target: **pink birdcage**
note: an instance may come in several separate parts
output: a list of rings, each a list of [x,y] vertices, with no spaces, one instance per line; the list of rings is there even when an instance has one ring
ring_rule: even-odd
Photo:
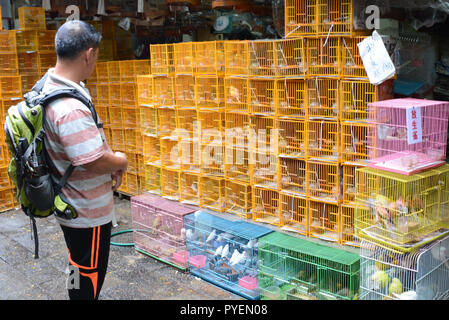
[[[410,175],[431,168],[445,164],[448,128],[449,108],[449,102],[425,100],[410,98],[386,100],[369,104],[369,117],[371,125],[368,130],[368,165],[374,168],[406,175]]]
[[[157,196],[146,193],[131,198],[131,205],[134,242],[136,250],[140,252],[154,257],[162,261],[181,269],[187,269],[187,257],[185,232],[184,223],[184,216],[193,213],[195,209]]]

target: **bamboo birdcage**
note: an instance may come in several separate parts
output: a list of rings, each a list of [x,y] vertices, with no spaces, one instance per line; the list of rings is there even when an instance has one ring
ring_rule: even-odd
[[[295,193],[291,193],[287,191],[280,191],[280,218],[281,230],[285,231],[294,232],[302,235],[307,236],[308,232],[308,202],[305,196],[300,195]]]
[[[241,76],[245,76],[249,75],[249,68],[250,64],[249,61],[249,41],[244,40],[240,41],[230,40],[225,42],[224,46],[225,52],[225,76],[233,76],[237,75]]]
[[[250,115],[250,148],[252,151],[256,151],[260,153],[264,152],[271,154],[278,155],[278,151],[279,133],[276,127],[276,118],[268,116]]]
[[[173,74],[175,70],[174,67],[174,51],[173,44],[151,44],[150,47],[150,51],[151,71],[153,75],[165,75],[167,76]]]
[[[225,211],[238,216],[244,219],[252,219],[252,188],[250,183],[246,182],[239,181],[232,178],[227,178],[225,182]]]
[[[15,53],[0,53],[0,73],[2,77],[7,76],[16,76],[19,74],[18,55]]]
[[[19,33],[15,30],[0,30],[0,53],[3,54],[17,54],[18,52],[18,38],[17,33]],[[19,39],[20,41],[20,36]]]
[[[179,144],[179,139],[170,137],[164,137],[160,139],[161,157],[161,164],[163,168],[168,168],[172,170],[179,170],[181,165],[181,152]]]
[[[200,186],[199,185],[199,181],[200,177],[198,173],[182,171],[180,174],[180,197],[179,201],[182,203],[200,206],[199,190]]]
[[[225,107],[224,78],[213,75],[196,75],[195,88],[196,107],[199,109],[221,109]]]
[[[276,112],[278,117],[299,118],[305,118],[306,114],[306,110],[307,100],[306,98],[307,92],[305,85],[305,80],[301,79],[293,79],[286,78],[282,79],[276,80],[275,87],[276,92],[275,96],[277,101],[276,101],[275,105],[277,109]]]
[[[307,117],[310,119],[315,118],[324,118],[332,120],[337,120],[340,114],[339,112],[340,96],[339,98],[340,88],[339,89],[340,81],[335,79],[315,78],[306,81],[308,105],[307,112]]]
[[[280,157],[279,162],[279,189],[283,191],[288,192],[299,194],[306,196],[307,194],[307,170],[306,161],[301,159],[287,158]]]
[[[356,170],[360,168],[363,168],[365,166],[360,166],[349,164],[343,164],[342,167],[343,176],[342,183],[342,192],[343,196],[342,201],[347,204],[351,204],[355,202],[355,182]]]
[[[159,109],[157,108],[150,107],[140,105],[140,126],[141,134],[143,135],[147,135],[157,137],[159,134]]]
[[[281,225],[279,208],[280,204],[279,202],[280,200],[279,192],[276,190],[261,187],[253,185],[252,191],[253,199],[252,198],[253,209],[253,213],[252,217],[254,222],[259,222],[266,223],[277,226]]]
[[[180,170],[170,170],[172,169],[161,167],[161,196],[165,198],[170,200],[179,201],[180,192],[179,188],[180,176]]]
[[[224,88],[225,108],[226,112],[236,112],[249,113],[249,102],[248,85],[248,81],[249,81],[247,77],[226,77],[224,81]]]
[[[307,161],[306,167],[307,179],[307,194],[308,198],[324,202],[328,202],[338,204],[341,199],[341,182],[340,184],[341,170],[339,164],[331,162]]]
[[[250,78],[248,81],[248,91],[249,113],[253,115],[261,115],[272,116],[272,117],[276,115],[276,110],[275,103],[276,99],[275,80],[267,78]]]
[[[159,132],[158,132],[161,137],[172,136],[176,136],[178,124],[177,121],[176,111],[174,109],[164,108],[158,108],[157,114],[158,113]]]
[[[21,98],[22,96],[22,88],[21,77],[19,76],[0,76],[0,99],[2,99]]]
[[[278,144],[279,150],[279,156],[284,157],[305,158],[306,154],[306,141],[305,120],[298,119],[294,119],[282,118],[278,117],[276,121],[276,127],[278,131],[279,140]]]
[[[307,76],[314,77],[334,77],[336,78],[340,76],[340,54],[341,56],[340,47],[340,37],[334,37],[324,38],[322,37],[306,38],[307,66]]]
[[[368,155],[368,147],[367,143],[368,129],[370,125],[369,123],[357,122],[341,122],[341,157],[342,163],[346,163],[357,164],[363,165],[367,163]]]
[[[152,163],[160,165],[161,163],[161,154],[160,139],[156,137],[152,136],[144,135],[142,137],[143,147],[143,151],[144,163],[147,164]]]
[[[250,144],[250,116],[245,113],[241,113],[225,112],[225,141],[227,146],[238,147],[244,149],[248,149],[251,147]]]
[[[154,103],[153,96],[153,76],[151,75],[140,75],[136,77],[137,93],[137,101],[139,106],[151,107]]]
[[[17,52],[20,53],[24,53],[34,51],[32,52],[37,52],[38,50],[38,32],[35,30],[19,30],[15,31],[16,38]],[[53,40],[54,42],[54,37]]]
[[[20,30],[47,30],[46,24],[46,20],[45,9],[42,7],[18,7],[19,27]]]
[[[176,103],[175,96],[175,85],[173,76],[155,76],[153,79],[153,91],[154,103],[156,107],[161,107],[174,108]]]
[[[310,35],[315,35],[317,32],[318,23],[317,16],[317,11],[316,0],[285,0],[285,38],[294,38],[299,36]]]
[[[249,149],[241,146],[237,146],[229,145],[226,142],[225,147],[225,152],[224,173],[225,177],[234,181],[239,181],[249,183],[251,180],[251,168],[252,170],[251,158]]]
[[[339,205],[326,202],[322,202],[313,200],[309,200],[309,236],[314,238],[318,238],[324,240],[332,242],[340,242],[340,237],[341,214]]]
[[[275,54],[274,41],[272,40],[252,40],[248,41],[249,71],[249,76],[254,77],[274,77],[276,74]]]
[[[177,75],[183,74],[194,75],[195,60],[194,47],[193,42],[183,42],[179,43],[173,43],[174,57],[174,68]]]
[[[306,145],[307,149],[306,153],[308,158],[313,159],[321,159],[327,161],[339,161],[340,157],[340,126],[338,121],[314,120],[308,120],[306,123],[307,136]]]
[[[340,117],[342,121],[367,121],[369,109],[368,105],[373,102],[375,102],[382,98],[379,92],[378,86],[372,85],[369,81],[357,80],[351,80],[343,79],[340,83],[340,97],[341,101],[340,108]]]
[[[196,104],[195,85],[195,77],[192,75],[176,75],[174,79],[174,84],[175,104],[177,108],[195,108]]]
[[[341,204],[341,224],[340,239],[340,243],[344,245],[356,247],[360,247],[360,243],[361,243],[360,239],[356,236],[354,227],[355,221],[355,203],[347,204]]]
[[[224,118],[224,112],[216,111],[212,112],[204,111],[198,111],[198,128],[200,136],[201,168],[201,173],[222,176],[224,176],[224,143],[225,145],[224,127],[225,123]]]
[[[145,181],[143,185],[143,187],[144,191],[152,194],[161,195],[161,169],[160,165],[149,164],[145,164]]]
[[[367,79],[368,77],[362,60],[358,48],[358,44],[368,37],[362,36],[356,36],[354,37],[342,37],[341,40],[342,49],[341,64],[341,73],[343,77],[348,78],[362,78]]]
[[[200,42],[194,42],[195,64],[194,72],[196,76],[201,75],[223,75],[225,70],[225,48],[224,50],[225,42],[223,41],[204,41]]]
[[[275,77],[305,78],[307,72],[306,63],[306,56],[305,43],[303,38],[295,38],[291,39],[286,39],[274,40],[275,64]]]
[[[449,220],[448,216],[449,212],[449,165],[444,166],[409,176],[376,169],[368,167],[356,170],[356,180],[355,184],[357,208],[355,222],[355,229],[358,237],[399,252],[407,252],[421,246],[439,234],[432,234],[443,227],[447,227]]]
[[[199,179],[200,181],[199,195],[200,201],[200,207],[210,209],[216,212],[223,212],[225,209],[225,180],[223,177],[211,176],[205,174],[201,174]]]

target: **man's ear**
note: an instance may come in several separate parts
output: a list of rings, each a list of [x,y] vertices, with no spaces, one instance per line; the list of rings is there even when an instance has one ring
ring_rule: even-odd
[[[94,48],[89,48],[86,52],[86,63],[87,61],[89,65],[93,60],[94,60],[96,55],[96,50],[98,49]]]

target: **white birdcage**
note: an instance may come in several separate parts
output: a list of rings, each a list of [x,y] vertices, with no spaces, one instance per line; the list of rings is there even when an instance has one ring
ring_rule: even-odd
[[[444,238],[434,241],[413,252],[403,254],[394,252],[362,240],[361,247],[360,298],[364,300],[444,300],[448,299],[449,291],[449,235]]]

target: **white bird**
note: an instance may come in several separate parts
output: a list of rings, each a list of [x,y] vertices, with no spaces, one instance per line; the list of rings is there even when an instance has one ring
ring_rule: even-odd
[[[246,247],[250,249],[254,248],[255,245],[257,240],[256,239],[252,239],[250,240],[249,240],[246,246]]]
[[[242,262],[247,258],[247,254],[245,250],[244,252],[240,254],[234,259],[233,263],[231,263],[231,265],[235,265]]]
[[[233,262],[239,254],[239,251],[236,249],[234,249],[234,251],[229,261],[232,266],[233,264]]]
[[[223,249],[221,256],[222,258],[226,258],[228,256],[229,250],[229,246],[227,243],[226,245]]]
[[[186,234],[186,238],[187,240],[192,241],[193,239],[193,233],[191,229],[187,229]]]
[[[400,294],[396,294],[394,292],[392,295],[396,298],[400,300],[417,300],[417,293],[414,291],[407,291]]]
[[[214,229],[209,235],[207,239],[206,238],[206,243],[208,243],[214,239],[215,239],[216,235],[216,230]]]
[[[223,248],[223,246],[219,246],[216,250],[215,252],[215,256],[220,255],[221,255]]]
[[[180,237],[183,242],[186,238],[186,232],[185,228],[182,228],[180,232]]]

